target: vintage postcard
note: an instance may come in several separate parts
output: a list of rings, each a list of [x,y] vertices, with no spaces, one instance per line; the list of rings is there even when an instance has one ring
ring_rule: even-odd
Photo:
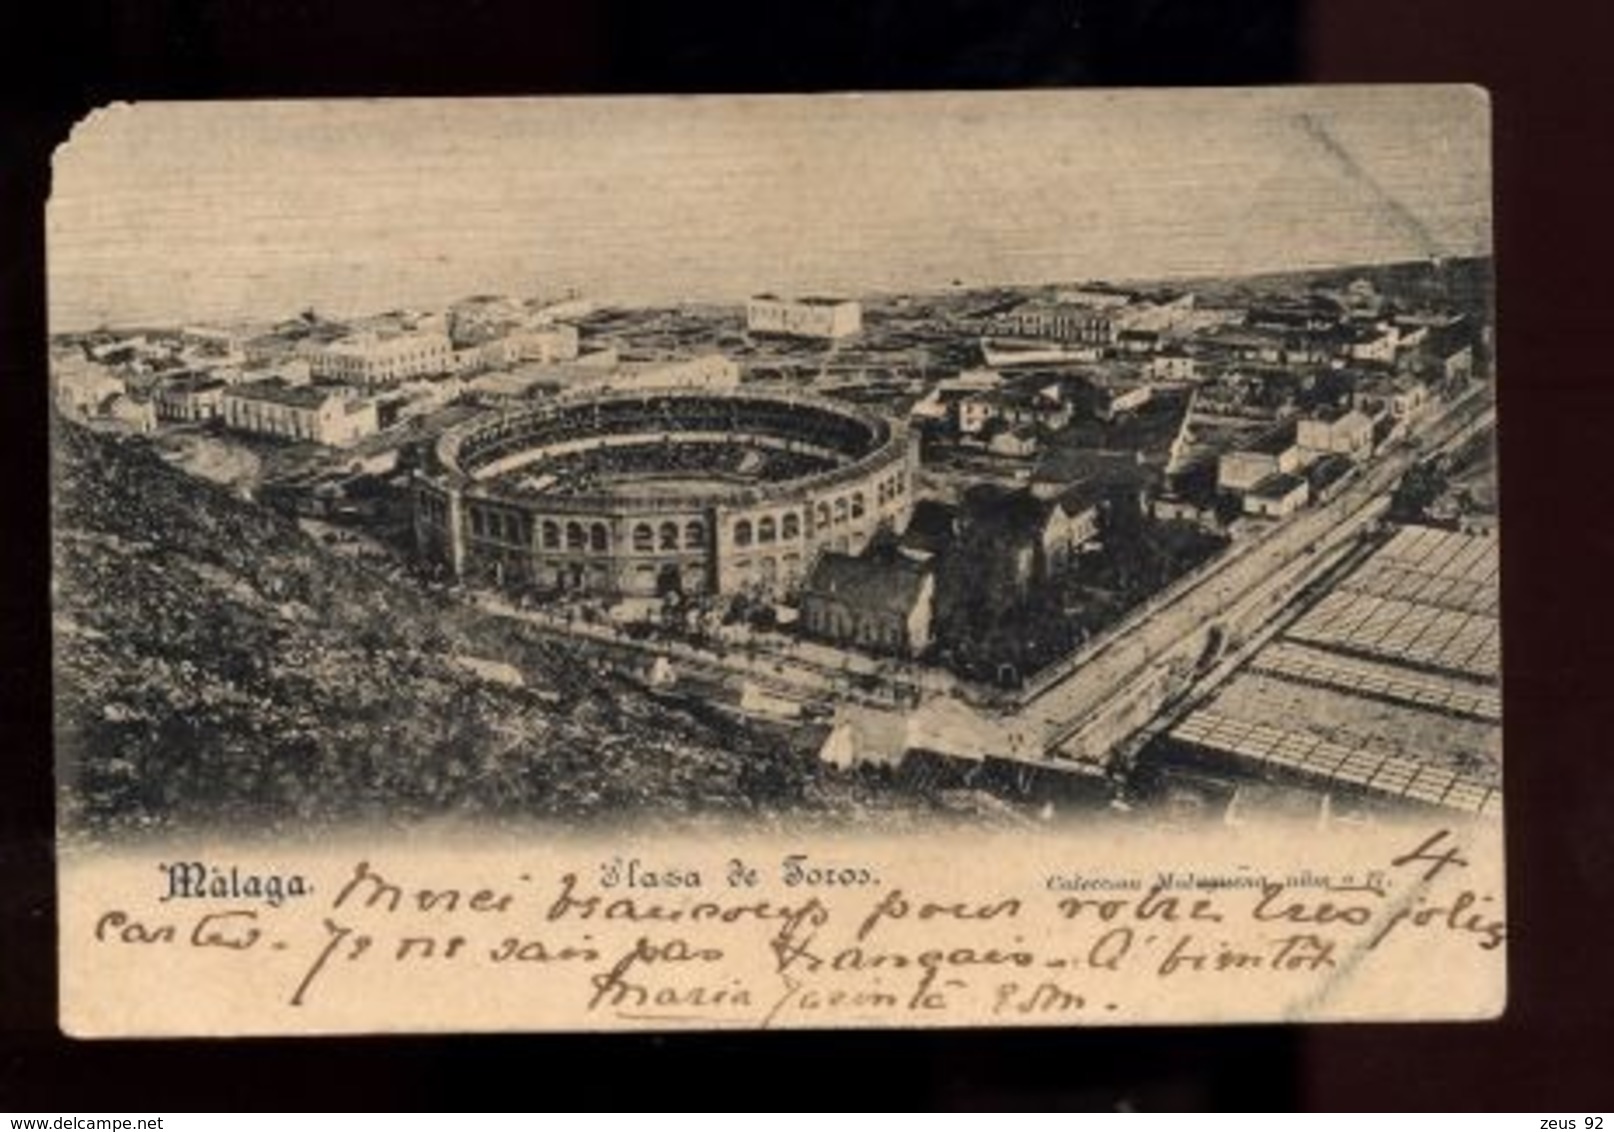
[[[80,1037],[425,1031],[995,1026],[1494,1018],[1507,1001],[1488,104],[1473,87],[1342,87],[1247,90],[116,105],[92,114],[57,152],[48,221],[61,1026]]]

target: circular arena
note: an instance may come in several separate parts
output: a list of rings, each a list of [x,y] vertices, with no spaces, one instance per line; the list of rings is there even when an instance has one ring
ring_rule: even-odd
[[[801,580],[820,550],[859,553],[881,525],[903,530],[911,508],[916,449],[901,425],[847,405],[807,395],[662,390],[609,392],[483,415],[444,432],[414,488],[414,525],[419,552],[465,579],[509,587],[611,594],[787,592]]]

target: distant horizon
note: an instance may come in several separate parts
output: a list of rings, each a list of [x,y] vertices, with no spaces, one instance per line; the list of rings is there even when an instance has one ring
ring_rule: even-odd
[[[824,297],[861,301],[900,297],[924,297],[951,293],[996,290],[1030,290],[1104,285],[1123,289],[1153,286],[1187,286],[1197,282],[1241,282],[1273,276],[1380,270],[1429,263],[1419,259],[1390,259],[1378,261],[1358,261],[1169,276],[1082,278],[1009,283],[984,280],[898,290],[843,290]],[[51,336],[81,335],[102,331],[136,331],[146,329],[175,329],[190,325],[219,327],[244,324],[277,324],[298,318],[311,308],[320,320],[348,322],[381,317],[397,311],[434,312],[479,298],[570,302],[564,291],[556,294],[475,288],[435,303],[401,301],[367,310],[328,310],[311,303],[274,313],[248,313],[232,316],[202,317],[181,316],[50,328]],[[754,291],[738,296],[675,296],[646,300],[623,300],[577,292],[574,299],[589,302],[598,308],[651,309],[684,306],[726,306],[742,308],[749,299],[765,292]],[[1490,260],[1490,252],[1442,257],[1445,263]],[[784,299],[805,298],[807,291],[774,293]]]
[[[50,329],[55,334],[118,325],[278,321],[310,307],[339,318],[442,305],[474,294],[579,295],[609,306],[742,302],[751,293],[921,294],[966,289],[1223,278],[1490,256],[1489,113],[1479,91],[1455,87],[1337,87],[1240,90],[506,100],[155,103],[108,107],[80,123],[56,157],[56,187],[47,212]]]

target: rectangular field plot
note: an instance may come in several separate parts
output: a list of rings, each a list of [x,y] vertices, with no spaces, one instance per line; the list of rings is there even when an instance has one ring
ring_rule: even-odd
[[[1405,527],[1260,650],[1208,702],[1169,733],[1178,741],[1217,755],[1250,775],[1300,779],[1315,789],[1337,789],[1491,816],[1501,811],[1501,752],[1496,539],[1422,527]]]
[[[1495,681],[1499,674],[1498,619],[1494,616],[1341,590],[1329,595],[1288,629],[1285,637],[1348,653],[1362,654],[1413,667],[1453,673],[1482,681]]]
[[[1441,711],[1404,695],[1373,697],[1363,686],[1336,686],[1341,673],[1324,670],[1327,681],[1296,678],[1257,667],[1265,662],[1268,654],[1261,654],[1255,664],[1238,673],[1206,706],[1221,719],[1220,727],[1271,727],[1281,733],[1284,751],[1298,752],[1302,744],[1308,765],[1317,766],[1327,747],[1339,748],[1330,770],[1343,763],[1345,754],[1366,750],[1404,759],[1416,766],[1441,767],[1486,781],[1500,782],[1501,730],[1498,721],[1478,714]],[[1278,664],[1288,664],[1293,655],[1277,652]],[[1417,689],[1435,696],[1436,688]],[[1494,695],[1494,689],[1474,688]]]
[[[1354,746],[1269,724],[1236,719],[1211,709],[1202,709],[1191,714],[1170,733],[1174,739],[1214,753],[1253,773],[1297,779],[1319,788],[1337,788],[1416,802],[1466,813],[1493,816],[1501,812],[1501,791],[1497,782],[1470,776],[1451,768],[1421,762],[1366,745]]]

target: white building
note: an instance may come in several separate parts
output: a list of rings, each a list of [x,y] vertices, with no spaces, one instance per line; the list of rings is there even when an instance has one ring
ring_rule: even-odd
[[[1180,350],[1168,349],[1156,355],[1147,362],[1145,368],[1147,376],[1152,380],[1170,382],[1193,382],[1197,376],[1197,365],[1194,357]]]
[[[995,400],[988,392],[960,399],[956,404],[958,430],[967,435],[977,435],[997,414],[997,405]]]
[[[228,427],[242,431],[339,447],[353,443],[379,431],[378,409],[375,400],[355,398],[347,391],[313,386],[297,387],[271,382],[251,382],[227,388],[222,396],[222,418]]]
[[[746,304],[747,331],[759,334],[775,334],[835,340],[857,334],[861,329],[861,307],[857,301],[829,297],[813,296],[791,299],[765,293],[752,297]]]
[[[1113,309],[1126,306],[1134,301],[1137,296],[1134,292],[1101,283],[1094,283],[1081,287],[1062,289],[1056,293],[1055,301],[1059,303],[1087,307],[1095,309]]]
[[[1113,309],[1072,303],[1031,300],[998,317],[993,323],[992,333],[1069,344],[1083,344],[1093,346],[1108,346],[1115,342],[1119,330]]]
[[[1153,391],[1151,385],[1140,383],[1138,384],[1116,384],[1100,390],[1100,402],[1097,408],[1097,414],[1101,420],[1110,421],[1123,414],[1137,410],[1151,401]]]
[[[317,379],[346,382],[368,388],[418,377],[447,373],[455,368],[454,352],[448,336],[440,333],[415,333],[383,338],[372,334],[352,335],[314,350],[309,359],[313,376]]]
[[[738,387],[740,380],[739,365],[721,354],[708,354],[689,359],[625,365],[595,377],[589,376],[572,388],[580,390],[626,390],[649,391],[664,389],[699,389],[716,392],[730,391]]]
[[[106,416],[139,433],[152,433],[157,427],[157,417],[154,405],[150,398],[127,393],[118,393],[109,399],[105,407]]]
[[[1428,403],[1429,391],[1423,383],[1403,375],[1368,378],[1358,383],[1353,399],[1355,407],[1367,413],[1386,412],[1398,422],[1418,417]]]
[[[1242,493],[1253,490],[1270,477],[1291,475],[1301,468],[1304,458],[1293,427],[1285,426],[1242,448],[1223,453],[1218,460],[1218,489]]]
[[[1298,424],[1297,437],[1300,447],[1310,453],[1332,453],[1346,456],[1358,461],[1371,454],[1373,439],[1373,424],[1371,418],[1359,410],[1353,409],[1348,412],[1303,419]]]
[[[51,382],[53,399],[58,411],[65,416],[81,419],[97,414],[102,406],[112,397],[125,391],[125,382],[102,365],[88,360],[81,354],[75,353],[52,359]]]
[[[576,326],[558,324],[540,329],[521,329],[487,342],[454,350],[454,367],[461,372],[512,367],[528,362],[547,364],[574,360],[578,357],[580,341]]]
[[[1369,328],[1362,328],[1353,333],[1347,345],[1347,355],[1353,360],[1386,363],[1394,362],[1399,340],[1397,328],[1391,323],[1385,323]]]

